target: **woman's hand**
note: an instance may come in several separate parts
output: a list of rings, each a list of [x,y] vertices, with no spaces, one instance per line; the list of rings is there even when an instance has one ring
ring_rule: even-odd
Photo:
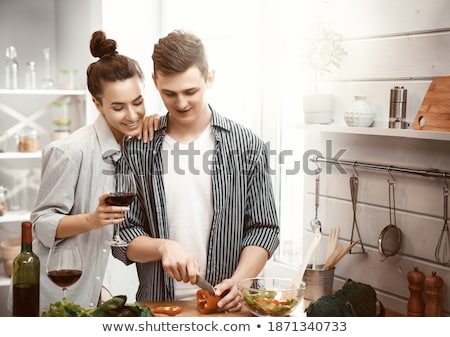
[[[107,225],[117,224],[124,221],[124,213],[130,209],[128,207],[120,206],[112,206],[107,204],[106,199],[109,195],[108,191],[107,193],[102,194],[99,198],[99,203],[95,211],[95,212],[89,214],[89,222],[92,228],[101,228]]]
[[[148,140],[153,140],[154,135],[154,131],[156,131],[159,126],[159,122],[160,118],[159,114],[154,114],[149,116],[145,116],[144,119],[142,128],[142,132],[138,139],[142,139],[146,144]]]
[[[124,213],[129,210],[129,208],[120,206],[111,206],[106,203],[106,199],[109,195],[109,193],[104,193],[99,198],[99,203],[94,212],[90,213],[67,215],[62,218],[57,227],[56,231],[55,238],[60,239],[66,238],[95,229],[99,229],[109,225],[121,223],[124,219]]]

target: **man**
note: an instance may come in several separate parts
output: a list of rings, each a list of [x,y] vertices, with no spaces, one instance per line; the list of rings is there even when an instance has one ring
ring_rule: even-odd
[[[156,43],[152,57],[154,65],[153,80],[168,111],[161,119],[153,140],[147,143],[136,140],[128,143],[121,165],[123,170],[132,170],[137,180],[138,194],[126,216],[128,220],[122,225],[121,236],[130,243],[126,248],[113,248],[113,255],[126,263],[136,262],[140,283],[137,295],[137,301],[179,300],[195,298],[197,273],[215,286],[216,295],[223,296],[218,305],[221,311],[237,311],[242,308],[236,282],[243,278],[254,277],[258,275],[279,244],[279,229],[270,176],[268,172],[268,154],[264,143],[248,129],[218,114],[207,102],[206,93],[213,83],[214,73],[209,70],[204,46],[199,38],[192,34],[181,31],[174,31]]]

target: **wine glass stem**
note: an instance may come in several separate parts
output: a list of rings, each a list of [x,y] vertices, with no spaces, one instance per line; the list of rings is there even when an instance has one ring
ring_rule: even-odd
[[[114,237],[115,241],[120,241],[119,226],[119,224],[114,224],[115,232]]]
[[[67,288],[65,287],[61,290],[63,290],[63,297],[66,298],[67,298]]]

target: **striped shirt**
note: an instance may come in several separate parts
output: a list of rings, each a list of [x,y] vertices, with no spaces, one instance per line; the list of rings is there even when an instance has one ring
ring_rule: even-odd
[[[246,246],[258,246],[264,248],[271,257],[279,244],[279,230],[271,179],[269,172],[267,148],[261,139],[248,129],[222,116],[212,109],[211,129],[216,141],[212,169],[203,168],[204,172],[212,175],[213,217],[209,236],[206,272],[205,278],[212,284],[216,284],[232,276],[238,264],[241,251]],[[126,143],[123,156],[119,163],[120,170],[133,170],[137,181],[137,196],[131,205],[125,222],[121,227],[121,237],[129,242],[138,236],[144,235],[156,238],[169,238],[163,177],[164,171],[164,155],[161,151],[167,125],[167,115],[161,118],[159,128],[155,133],[154,140],[147,143],[134,139]],[[163,270],[160,260],[146,263],[136,263],[140,282],[136,297],[138,301],[174,300],[174,282]],[[127,264],[134,263],[126,258],[126,248],[113,246],[113,255]]]

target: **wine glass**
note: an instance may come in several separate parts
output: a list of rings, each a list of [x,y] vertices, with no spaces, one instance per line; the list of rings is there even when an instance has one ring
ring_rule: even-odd
[[[77,282],[80,278],[82,274],[82,261],[78,246],[55,246],[50,249],[46,266],[48,277],[58,286],[62,288],[63,292],[63,297],[67,299],[67,288]]]
[[[136,194],[136,186],[135,182],[134,177],[131,173],[116,173],[112,176],[114,183],[114,192],[111,192],[107,198],[106,197],[106,201],[109,205],[116,206],[126,206],[130,205],[134,198]],[[121,246],[126,246],[129,244],[120,238],[119,232],[119,228],[120,224],[116,223],[114,227],[114,232],[113,239],[107,242],[112,246],[118,247]]]

